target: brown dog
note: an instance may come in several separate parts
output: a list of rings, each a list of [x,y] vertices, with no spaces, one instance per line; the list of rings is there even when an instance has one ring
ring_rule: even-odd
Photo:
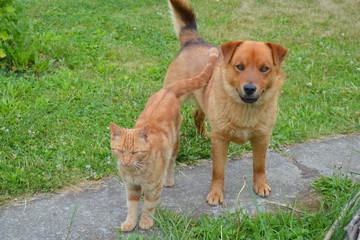
[[[222,56],[218,60],[217,66],[214,70],[213,75],[206,87],[191,94],[185,98],[193,97],[199,107],[194,112],[194,120],[199,133],[202,134],[206,132],[204,125],[205,116],[207,117],[211,127],[211,131],[209,135],[211,139],[213,166],[211,188],[206,200],[212,205],[217,205],[223,202],[224,182],[224,171],[229,145],[231,141],[241,145],[250,140],[253,154],[253,176],[255,192],[261,196],[268,196],[271,190],[266,177],[265,168],[266,153],[269,145],[271,132],[276,120],[278,105],[278,96],[285,76],[281,69],[281,65],[287,53],[286,49],[278,44],[270,42],[240,41],[230,41],[221,45]],[[181,48],[179,54],[171,64],[167,72],[165,80],[165,85],[175,81],[192,77],[198,74],[205,66],[207,62],[208,49],[213,45],[202,40],[198,34],[194,12],[188,0],[170,0],[170,7],[173,15],[175,31],[180,41]]]

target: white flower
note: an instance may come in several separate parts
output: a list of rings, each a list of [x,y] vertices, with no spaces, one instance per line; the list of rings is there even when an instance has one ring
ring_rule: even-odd
[[[326,48],[327,49],[329,49],[328,45]]]
[[[345,36],[345,34],[343,33],[341,33],[341,36]]]
[[[325,44],[322,42],[319,43],[321,47],[322,46]]]
[[[28,130],[29,135],[34,136],[35,134],[36,133],[30,130]]]
[[[356,70],[360,71],[360,67],[357,67]],[[8,129],[7,128],[7,130],[8,130]]]
[[[300,61],[302,60],[302,57],[300,57],[296,58]]]
[[[90,169],[92,167],[90,165],[86,165],[86,169]]]
[[[312,83],[310,82],[305,84],[308,86],[312,86]]]
[[[350,64],[353,64],[355,62],[351,61],[350,60]]]

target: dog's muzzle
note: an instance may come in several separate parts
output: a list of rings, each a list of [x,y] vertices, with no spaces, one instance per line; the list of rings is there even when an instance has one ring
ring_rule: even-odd
[[[259,99],[257,98],[249,98],[241,97],[241,100],[246,103],[254,103]]]
[[[256,94],[257,90],[257,87],[255,85],[251,84],[248,84],[244,85],[242,90],[240,94],[240,97],[243,102],[248,103],[255,103],[257,101],[261,94],[259,95]]]

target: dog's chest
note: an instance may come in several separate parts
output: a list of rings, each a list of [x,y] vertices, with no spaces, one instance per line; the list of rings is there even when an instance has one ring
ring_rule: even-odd
[[[233,124],[227,124],[223,129],[223,131],[228,137],[232,141],[238,144],[243,144],[248,141],[251,137],[252,136],[251,132],[252,133],[251,129],[237,126]]]
[[[231,112],[222,112],[218,111],[217,114],[212,114],[214,115],[209,116],[210,124],[214,133],[221,135],[226,138],[238,144],[242,144],[249,140],[252,136],[254,132],[259,128],[258,125],[259,121],[254,117],[248,116],[244,116],[243,114],[239,114],[235,111]],[[217,117],[212,117],[215,115]]]

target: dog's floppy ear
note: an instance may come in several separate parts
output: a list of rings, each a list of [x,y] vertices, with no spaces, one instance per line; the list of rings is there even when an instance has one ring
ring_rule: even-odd
[[[268,45],[272,52],[273,60],[275,64],[276,65],[280,65],[285,58],[287,54],[288,50],[279,44],[271,42],[269,42],[265,43]]]
[[[226,42],[221,45],[221,49],[224,57],[224,61],[227,63],[231,62],[229,61],[231,60],[236,48],[241,44],[244,42],[242,41],[228,41],[230,42]]]

